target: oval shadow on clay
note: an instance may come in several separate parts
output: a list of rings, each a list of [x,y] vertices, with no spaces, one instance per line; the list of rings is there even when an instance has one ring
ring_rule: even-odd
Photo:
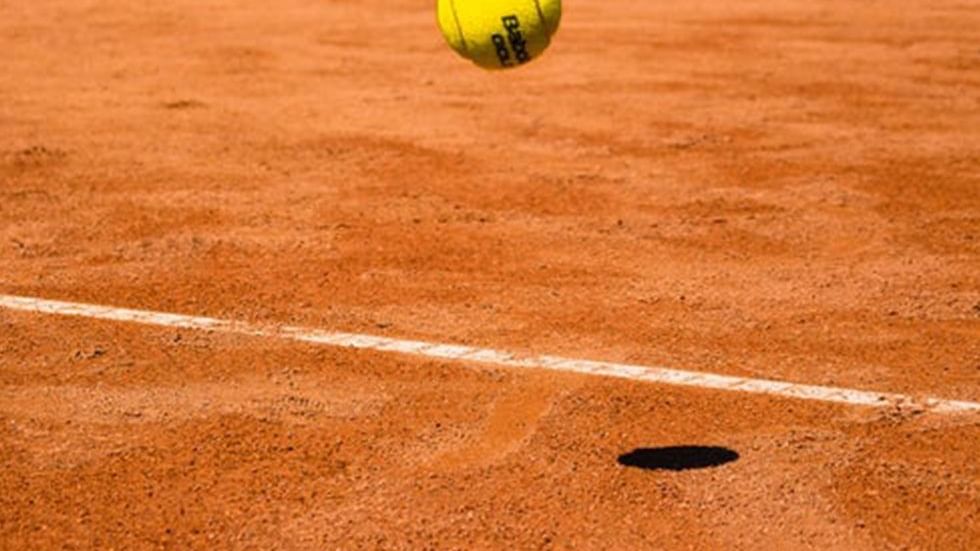
[[[728,448],[711,446],[675,446],[671,447],[647,448],[638,448],[617,458],[620,465],[648,470],[659,470],[682,471],[715,467],[736,461],[740,456],[737,452]]]

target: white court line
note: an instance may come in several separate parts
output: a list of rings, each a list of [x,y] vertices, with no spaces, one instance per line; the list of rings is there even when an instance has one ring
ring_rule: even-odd
[[[35,313],[71,316],[135,323],[156,326],[220,332],[291,340],[329,346],[399,353],[408,355],[517,368],[545,369],[625,379],[660,384],[779,396],[790,398],[862,406],[883,407],[903,404],[938,413],[980,412],[980,403],[932,398],[919,400],[907,395],[803,384],[672,369],[666,368],[547,356],[522,357],[503,351],[457,345],[398,339],[362,334],[326,331],[292,326],[274,327],[202,317],[4,295],[0,295],[0,308]]]

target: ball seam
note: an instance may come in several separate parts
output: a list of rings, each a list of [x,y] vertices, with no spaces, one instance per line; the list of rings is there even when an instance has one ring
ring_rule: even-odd
[[[551,31],[548,23],[545,17],[539,0],[534,0],[534,3],[541,22],[545,27],[546,31],[547,29],[550,34]]]
[[[455,0],[449,0],[450,6],[460,39],[463,50],[468,53],[469,49],[459,18],[455,3]]]

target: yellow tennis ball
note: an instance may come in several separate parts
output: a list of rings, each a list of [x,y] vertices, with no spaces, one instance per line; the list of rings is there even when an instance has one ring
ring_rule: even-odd
[[[539,56],[549,45],[552,35],[557,31],[561,16],[561,0],[438,0],[437,11],[438,26],[449,45],[462,56],[487,69],[500,69],[517,67]]]

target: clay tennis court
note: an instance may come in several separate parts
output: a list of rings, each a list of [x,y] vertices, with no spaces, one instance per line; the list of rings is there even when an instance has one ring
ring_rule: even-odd
[[[339,1],[178,0],[150,5],[119,0],[0,1],[0,544],[1,548],[618,549],[976,549],[980,541],[980,230],[980,4],[973,0],[566,1],[562,27],[548,54],[515,72],[485,73],[456,56],[438,35],[431,0]],[[533,359],[546,355],[656,373],[662,368],[740,382],[714,386],[576,372]],[[885,396],[871,405],[824,399],[853,391]],[[344,332],[352,341],[298,339],[296,327],[313,336]],[[760,392],[760,380],[781,388],[838,390]],[[165,313],[206,318],[221,331]]]

